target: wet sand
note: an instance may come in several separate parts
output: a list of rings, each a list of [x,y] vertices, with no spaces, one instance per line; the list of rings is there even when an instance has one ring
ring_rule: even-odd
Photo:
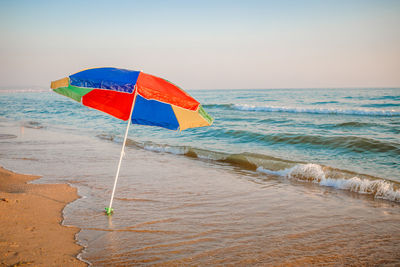
[[[27,184],[27,182],[39,178],[36,176],[17,174],[0,167],[0,266],[17,266],[21,265],[44,266],[87,266],[87,264],[77,259],[76,256],[83,248],[76,244],[75,237],[80,228],[72,227],[62,226],[62,211],[66,204],[78,198],[77,190],[66,184]]]

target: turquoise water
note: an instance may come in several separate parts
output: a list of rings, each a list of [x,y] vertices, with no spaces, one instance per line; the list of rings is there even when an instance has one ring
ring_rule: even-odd
[[[189,154],[212,160],[228,160],[243,167],[269,172],[283,171],[293,165],[278,164],[268,161],[269,156],[283,162],[311,163],[400,182],[400,89],[278,89],[274,90],[193,90],[189,92],[203,104],[205,108],[215,119],[214,126],[188,130],[181,132],[172,132],[167,130],[136,125],[131,128],[130,137],[134,144],[150,150],[170,152],[177,154]],[[51,92],[25,92],[17,93],[3,92],[0,96],[0,116],[13,120],[29,121],[69,131],[78,131],[82,134],[97,136],[104,139],[119,142],[123,132],[123,122]]]
[[[399,247],[400,193],[400,89],[282,89],[276,90],[195,90],[189,91],[215,119],[213,126],[176,132],[159,128],[132,125],[113,205],[115,212],[112,217],[104,216],[103,209],[108,205],[126,124],[98,111],[89,109],[69,99],[49,91],[1,91],[0,96],[0,165],[18,172],[42,175],[36,183],[68,183],[76,187],[81,198],[64,208],[64,224],[77,226],[82,229],[76,238],[85,248],[79,257],[98,266],[113,265],[253,265],[301,265],[322,264],[377,265],[384,263],[398,264],[400,255]]]

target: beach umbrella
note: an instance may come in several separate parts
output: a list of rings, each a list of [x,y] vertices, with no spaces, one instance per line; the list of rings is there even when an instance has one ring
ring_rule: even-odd
[[[124,121],[128,121],[122,147],[109,206],[105,209],[108,216],[113,212],[112,205],[116,186],[119,174],[130,123],[144,125],[157,126],[172,130],[183,130],[190,128],[206,126],[210,126],[213,121],[212,117],[207,114],[198,101],[177,86],[164,79],[139,71],[107,67],[103,68],[94,68],[83,70],[64,78],[51,82],[51,88],[55,92],[73,99],[88,107],[102,111]]]

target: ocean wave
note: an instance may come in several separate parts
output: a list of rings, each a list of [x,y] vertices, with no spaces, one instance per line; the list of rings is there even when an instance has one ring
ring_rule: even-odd
[[[379,125],[374,123],[370,123],[360,122],[351,121],[349,122],[339,123],[332,126],[335,127],[346,127],[357,128],[368,127],[375,126],[379,126]]]
[[[392,142],[385,141],[381,141],[374,139],[362,137],[352,136],[331,136],[309,135],[283,134],[278,134],[274,135],[266,136],[262,139],[265,139],[272,143],[283,143],[299,145],[308,145],[317,146],[334,149],[341,148],[354,152],[359,153],[390,153],[397,156],[400,156],[400,144]]]
[[[398,103],[375,103],[373,104],[365,104],[360,106],[365,107],[378,108],[393,107],[399,107],[400,104]]]
[[[52,90],[50,89],[0,89],[0,93],[36,93],[45,92],[49,92]]]
[[[324,108],[315,108],[287,107],[265,106],[260,106],[244,104],[231,104],[230,107],[237,110],[246,111],[269,112],[276,112],[299,113],[324,114],[348,115],[369,116],[400,116],[400,111],[395,110],[391,109],[382,110],[364,109],[346,109]],[[226,104],[224,104],[223,107],[226,107]]]
[[[146,150],[156,152],[161,152],[173,154],[178,155],[183,155],[188,152],[188,148],[187,148],[183,146],[175,146],[163,145],[151,143],[144,143],[142,144],[138,144],[138,146],[143,148]]]
[[[310,163],[306,164],[298,164],[293,167],[277,171],[272,171],[258,166],[257,171],[268,174],[280,176],[303,182],[309,182],[318,184],[322,186],[332,187],[338,189],[345,190],[362,194],[372,195],[374,198],[387,200],[395,202],[400,202],[400,189],[394,183],[381,179],[375,179],[361,178],[357,176],[354,176],[350,178],[346,178],[330,177],[329,172],[329,167],[324,167],[317,164]]]
[[[387,100],[400,101],[400,95],[396,94],[398,95],[387,95],[375,97],[369,98],[367,99],[371,100]]]
[[[274,176],[278,176],[303,182],[309,182],[338,189],[364,194],[372,195],[374,198],[387,200],[395,202],[400,202],[400,192],[399,185],[395,182],[376,177],[333,168],[312,163],[307,163],[287,160],[262,154],[244,152],[244,153],[233,154],[224,152],[214,151],[187,146],[178,146],[148,142],[141,142],[128,139],[127,145],[154,152],[174,154],[214,162],[217,164],[227,164],[235,167],[239,169],[263,173]],[[111,141],[122,141],[112,135],[100,134],[99,138]]]
[[[321,104],[331,104],[340,103],[337,101],[317,101],[319,102],[314,102],[311,104],[318,104],[316,105]]]
[[[230,109],[232,106],[232,104],[206,104],[202,106],[205,108],[210,109],[215,108]]]
[[[400,156],[400,143],[386,141],[370,138],[354,136],[332,136],[314,135],[300,134],[284,133],[266,134],[259,132],[254,132],[245,130],[221,129],[213,132],[213,137],[234,138],[238,142],[248,143],[251,142],[262,142],[268,145],[275,144],[288,144],[302,146],[304,145],[329,149],[337,149],[339,148],[358,153],[389,153],[395,156]]]

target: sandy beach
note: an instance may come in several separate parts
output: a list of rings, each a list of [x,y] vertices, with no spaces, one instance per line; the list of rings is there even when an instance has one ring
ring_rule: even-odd
[[[24,175],[15,173],[0,167],[0,221],[1,225],[0,230],[0,266],[17,266],[26,264],[36,266],[87,266],[87,264],[77,259],[76,256],[83,248],[75,243],[75,235],[79,230],[79,228],[73,227],[62,226],[62,210],[68,203],[78,198],[77,190],[65,184],[28,184],[28,182],[38,178],[38,176]]]

